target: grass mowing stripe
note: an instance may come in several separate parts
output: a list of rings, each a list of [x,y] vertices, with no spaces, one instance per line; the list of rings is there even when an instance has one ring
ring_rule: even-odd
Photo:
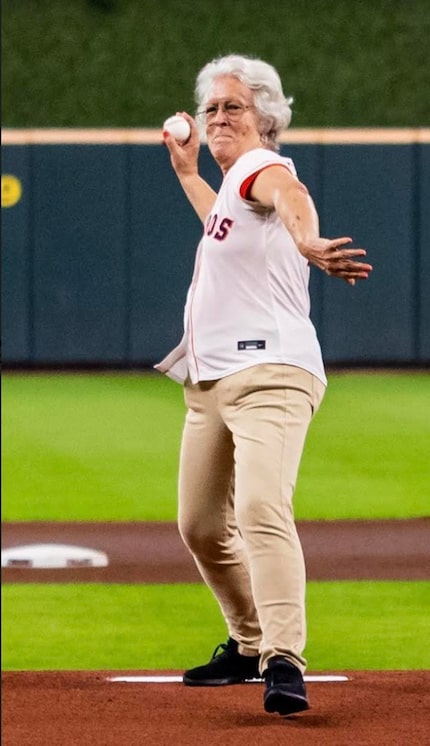
[[[332,669],[382,669],[393,670],[430,669],[430,654],[425,643],[428,636],[428,621],[430,613],[430,582],[381,582],[355,581],[351,582],[313,582],[308,584],[308,644],[306,652],[311,667],[319,670]]]
[[[3,669],[8,670],[180,669],[206,661],[216,644],[226,637],[225,627],[209,590],[203,585],[103,585],[17,584],[3,586]],[[310,670],[375,669],[430,669],[430,652],[425,644],[430,606],[430,582],[310,582],[308,586],[308,645],[306,651]]]
[[[295,496],[296,514],[298,518],[315,519],[417,517],[429,514],[428,489],[430,474],[428,455],[430,444],[430,376],[423,374],[373,373],[332,374],[324,401],[309,431]]]
[[[4,488],[3,516],[5,520],[155,520],[172,519],[176,512],[176,473],[184,410],[181,388],[163,376],[107,375],[65,375],[5,376],[3,383],[4,421]]]
[[[3,520],[174,520],[176,513],[176,488],[178,453],[184,413],[183,393],[180,386],[162,376],[149,374],[55,375],[3,374]],[[417,373],[330,374],[327,395],[309,431],[295,498],[295,512],[298,519],[373,518],[403,518],[428,515],[430,420],[430,376]]]

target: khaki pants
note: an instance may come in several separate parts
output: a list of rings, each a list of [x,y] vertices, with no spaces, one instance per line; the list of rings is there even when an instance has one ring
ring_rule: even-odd
[[[229,633],[239,644],[239,652],[244,655],[261,654],[261,672],[265,670],[269,657],[282,655],[304,671],[306,662],[302,655],[306,638],[305,601],[305,568],[302,550],[294,522],[292,499],[301,457],[309,424],[324,395],[325,387],[316,377],[301,368],[279,364],[262,364],[215,381],[185,384],[185,400],[188,407],[181,446],[179,481],[179,530],[184,542],[192,554],[203,578],[219,602]]]

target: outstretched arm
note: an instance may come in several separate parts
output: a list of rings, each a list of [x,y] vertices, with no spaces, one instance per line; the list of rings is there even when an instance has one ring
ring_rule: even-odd
[[[189,122],[191,129],[191,135],[185,144],[179,144],[168,132],[163,132],[163,139],[169,151],[172,165],[184,191],[195,211],[203,223],[211,210],[216,198],[216,193],[198,173],[198,156],[200,144],[196,126],[191,116],[184,112],[177,112]]]
[[[312,264],[318,267],[327,274],[342,278],[351,285],[355,285],[356,279],[366,279],[372,270],[372,265],[355,260],[366,255],[365,249],[351,249],[341,248],[353,241],[349,236],[332,239],[321,238],[319,234],[319,221],[317,211],[306,187],[286,168],[280,165],[274,165],[260,172],[252,185],[251,198],[265,206],[273,207],[292,236],[301,254]]]

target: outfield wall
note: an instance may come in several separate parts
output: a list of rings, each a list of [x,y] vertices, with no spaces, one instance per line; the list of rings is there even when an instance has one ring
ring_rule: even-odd
[[[104,364],[128,367],[152,365],[174,345],[181,333],[183,306],[201,228],[174,175],[159,130],[3,130],[2,198],[3,238],[2,272],[3,298],[3,360],[5,364],[62,366]],[[422,364],[430,361],[430,129],[350,130],[327,130],[290,130],[283,136],[282,153],[293,157],[301,179],[307,184],[320,212],[323,236],[352,235],[355,246],[366,246],[374,271],[369,280],[353,288],[316,270],[312,272],[312,312],[327,364]],[[203,147],[200,170],[215,188],[220,184],[220,174]]]

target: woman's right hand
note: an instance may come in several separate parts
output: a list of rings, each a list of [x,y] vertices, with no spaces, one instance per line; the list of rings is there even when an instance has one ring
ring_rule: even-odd
[[[176,141],[174,137],[167,132],[163,130],[163,141],[169,151],[172,165],[178,177],[179,178],[184,177],[198,173],[198,157],[200,146],[200,142],[195,121],[190,115],[185,112],[177,112],[177,115],[182,116],[189,124],[191,129],[191,133],[188,139],[185,143],[180,143]]]

